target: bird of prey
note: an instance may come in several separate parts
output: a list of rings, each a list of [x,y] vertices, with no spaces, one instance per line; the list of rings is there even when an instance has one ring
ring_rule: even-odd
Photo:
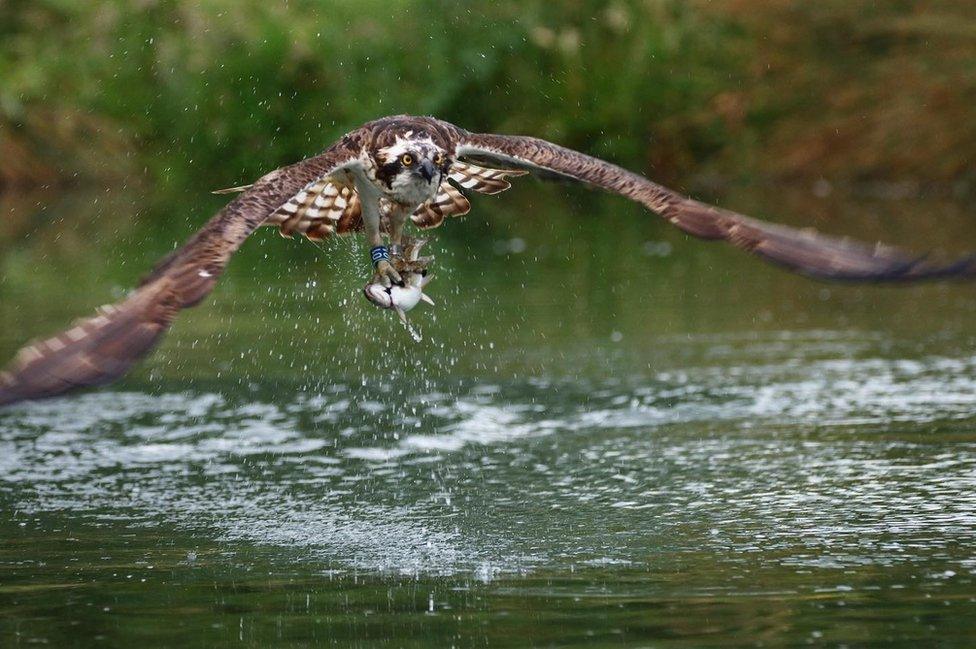
[[[231,256],[254,230],[262,225],[276,226],[286,237],[298,233],[312,239],[363,231],[370,248],[370,256],[379,279],[386,283],[401,281],[389,258],[400,243],[407,220],[420,228],[434,228],[448,217],[466,214],[471,208],[463,190],[494,194],[510,188],[509,178],[529,173],[543,178],[573,181],[615,193],[641,204],[690,235],[708,240],[721,240],[800,274],[827,280],[899,282],[976,276],[976,255],[941,264],[888,246],[867,244],[773,224],[695,201],[613,164],[533,137],[473,133],[435,118],[398,115],[372,121],[342,137],[321,154],[268,173],[250,185],[224,190],[241,192],[181,247],[162,259],[129,296],[78,322],[59,335],[26,345],[0,375],[0,404],[54,396],[79,388],[105,384],[119,378],[155,346],[181,310],[198,304],[213,288]]]

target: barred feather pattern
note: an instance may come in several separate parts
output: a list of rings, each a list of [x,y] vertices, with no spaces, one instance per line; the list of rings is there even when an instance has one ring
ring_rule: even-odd
[[[296,233],[305,235],[312,239],[321,239],[329,236],[335,232],[335,222],[339,221],[349,204],[350,196],[355,193],[352,188],[340,184],[329,178],[321,178],[313,181],[271,214],[266,222],[269,225],[277,225],[281,235],[290,238]]]
[[[482,193],[492,195],[509,189],[512,185],[505,178],[509,176],[515,177],[526,175],[529,171],[521,170],[487,168],[464,162],[456,161],[451,166],[449,178],[455,182],[463,189],[470,189]]]
[[[281,235],[290,238],[296,234],[302,234],[313,240],[321,240],[337,234],[341,235],[362,230],[361,207],[356,189],[329,178],[320,178],[311,182],[268,217],[266,224],[277,226]],[[528,171],[490,168],[462,162],[454,162],[448,178],[463,188],[491,195],[507,190],[512,186],[506,178],[525,175]],[[467,214],[471,208],[470,201],[446,179],[441,185],[434,199],[419,206],[410,218],[420,228],[437,228],[447,217]]]
[[[423,204],[411,215],[412,222],[420,228],[433,228],[439,226],[447,216],[459,216],[469,213],[471,206],[466,196],[447,181],[444,181],[440,186],[437,194],[434,199]]]
[[[179,289],[167,279],[152,291],[136,292],[119,304],[101,306],[93,317],[76,321],[65,331],[49,338],[29,343],[21,349],[4,371],[0,371],[0,404],[18,400],[24,396],[51,396],[77,388],[101,385],[112,381],[129,370],[161,338],[180,310]]]
[[[437,194],[434,199],[419,206],[411,217],[412,222],[419,227],[427,229],[437,227],[442,224],[446,217],[461,216],[468,213],[472,207],[466,197],[451,181],[463,188],[491,195],[507,190],[512,186],[505,177],[525,175],[528,171],[490,168],[462,162],[453,162],[448,177],[440,186]]]
[[[334,234],[343,235],[355,232],[359,232],[363,229],[362,206],[358,193],[352,188],[346,187],[342,191],[348,194],[345,196],[347,203],[334,227]]]

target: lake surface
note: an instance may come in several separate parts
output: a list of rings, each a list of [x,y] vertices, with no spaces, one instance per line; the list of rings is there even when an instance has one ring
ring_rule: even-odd
[[[327,242],[320,247],[263,231],[248,242],[206,304],[183,315],[157,353],[117,387],[0,410],[0,646],[356,646],[360,647],[627,646],[970,646],[976,629],[976,291],[966,283],[892,288],[826,285],[799,278],[721,246],[693,241],[617,198],[531,183],[504,196],[474,200],[474,212],[436,232],[435,308],[421,306],[410,315],[425,339],[415,345],[392,315],[372,308],[361,297],[366,254],[362,241]],[[220,201],[197,192],[148,203],[141,193],[90,191],[63,197],[4,197],[0,242],[0,351],[6,359],[28,338],[54,331],[98,304],[118,298],[151,263],[206,219]],[[752,187],[717,197],[722,204],[771,219],[926,249],[976,249],[976,206],[953,200],[891,200],[798,188]]]

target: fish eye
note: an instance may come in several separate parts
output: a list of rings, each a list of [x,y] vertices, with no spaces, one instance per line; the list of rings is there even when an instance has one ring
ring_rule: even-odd
[[[412,154],[406,153],[401,156],[400,160],[403,165],[407,167],[411,166],[414,161]]]

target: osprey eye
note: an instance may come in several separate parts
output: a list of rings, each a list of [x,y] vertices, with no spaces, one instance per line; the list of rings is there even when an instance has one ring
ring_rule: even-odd
[[[434,161],[435,165],[440,166],[444,164],[445,160],[443,154],[439,153],[435,155]]]
[[[409,154],[403,154],[400,159],[402,164],[407,167],[411,166],[413,163],[413,157]]]

